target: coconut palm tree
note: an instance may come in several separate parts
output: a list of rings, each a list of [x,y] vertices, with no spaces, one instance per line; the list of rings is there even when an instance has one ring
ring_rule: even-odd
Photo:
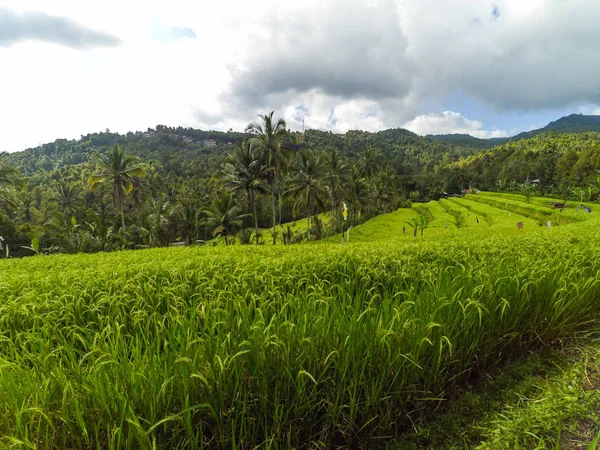
[[[351,171],[350,192],[351,198],[353,202],[356,206],[357,211],[360,213],[364,209],[364,205],[368,204],[369,201],[368,184],[366,179],[360,175],[360,171],[357,166],[352,166]]]
[[[281,166],[281,161],[283,157],[283,153],[287,148],[290,137],[289,133],[286,128],[286,122],[282,119],[278,119],[275,123],[273,117],[273,112],[263,115],[259,115],[260,123],[250,123],[245,130],[253,135],[250,139],[252,143],[262,150],[265,161],[267,180],[270,190],[272,207],[273,244],[276,244],[276,205],[275,194],[279,169]]]
[[[359,161],[358,167],[360,176],[367,178],[370,178],[379,171],[379,165],[380,155],[378,151],[372,148],[367,148],[361,157]]]
[[[0,186],[4,187],[9,185],[13,185],[18,183],[20,174],[18,170],[10,166],[5,165],[0,167]]]
[[[332,214],[336,224],[339,220],[340,216],[338,212],[343,192],[347,189],[351,176],[350,166],[347,163],[341,156],[338,150],[334,147],[329,152],[327,156],[327,170],[326,181],[331,193],[332,201]]]
[[[199,221],[200,211],[198,207],[198,202],[190,198],[182,198],[176,204],[171,214],[173,216],[177,219],[177,224],[181,237],[188,245],[192,244],[197,237]]]
[[[81,199],[79,195],[79,191],[74,185],[67,182],[61,182],[58,187],[56,194],[54,198],[62,212],[67,216],[70,217],[72,216],[76,208],[81,205]]]
[[[235,230],[241,226],[244,218],[248,216],[247,214],[241,214],[241,208],[235,204],[232,194],[222,194],[215,197],[210,208],[203,211],[207,216],[206,221],[214,227],[212,234],[214,236],[225,236],[225,243],[229,245],[228,236],[234,234]]]
[[[385,172],[371,181],[371,197],[376,207],[378,213],[388,213],[388,205],[393,197],[392,182],[391,177]]]
[[[326,160],[323,154],[313,152],[309,149],[304,149],[299,152],[298,157],[295,174],[291,181],[291,188],[287,191],[292,197],[296,199],[293,209],[293,214],[297,215],[302,207],[306,207],[307,219],[308,223],[307,230],[307,239],[310,238],[310,224],[314,206],[316,206],[322,211],[326,210],[325,202],[328,196],[325,184],[328,172]]]
[[[14,188],[25,186],[24,180],[20,178],[20,172],[16,169],[10,166],[2,165],[4,166],[0,166],[0,207],[6,211],[8,215],[11,210],[15,208],[17,204],[14,197]]]
[[[124,203],[126,195],[133,189],[134,177],[141,177],[145,175],[144,169],[139,165],[140,159],[132,155],[127,155],[119,145],[115,144],[104,158],[98,158],[101,168],[101,173],[90,177],[89,182],[90,189],[94,190],[101,184],[112,185],[113,191],[113,202],[120,212],[123,229],[125,227],[124,212]]]
[[[259,244],[258,219],[256,205],[256,194],[266,192],[263,182],[267,170],[260,160],[259,149],[252,140],[247,139],[237,144],[234,149],[228,156],[225,161],[225,167],[223,173],[223,183],[234,192],[238,192],[242,191],[246,194],[253,212],[256,244]]]

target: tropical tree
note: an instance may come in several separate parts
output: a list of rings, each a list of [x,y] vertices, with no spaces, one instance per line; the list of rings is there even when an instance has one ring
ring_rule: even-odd
[[[367,148],[360,158],[358,166],[359,174],[363,177],[369,178],[373,176],[378,172],[379,168],[379,162],[381,157],[380,153],[376,150],[372,148]]]
[[[220,194],[215,197],[210,208],[203,211],[207,215],[206,222],[214,227],[212,233],[213,237],[218,235],[225,237],[225,243],[229,245],[228,236],[233,235],[236,229],[243,225],[243,220],[248,214],[241,214],[241,208],[237,206],[231,194]]]
[[[58,205],[60,209],[66,216],[71,217],[77,207],[81,205],[81,201],[80,192],[73,184],[66,182],[61,182],[58,186],[56,194],[54,198]]]
[[[253,134],[250,141],[262,151],[265,162],[267,181],[269,186],[272,203],[272,214],[273,244],[276,244],[276,199],[275,201],[278,173],[282,164],[283,152],[289,148],[287,145],[290,141],[290,135],[286,128],[286,122],[282,119],[278,119],[275,123],[273,119],[274,110],[270,114],[259,115],[260,123],[252,123],[247,126],[246,132]]]
[[[19,193],[20,203],[20,218],[23,222],[31,224],[34,223],[36,210],[34,205],[34,201],[30,192],[25,190]]]
[[[149,245],[154,246],[167,246],[171,240],[171,224],[169,219],[170,215],[170,204],[161,200],[151,199],[151,212],[148,217],[148,223],[147,236]]]
[[[197,237],[199,221],[200,211],[197,207],[197,203],[190,199],[180,199],[172,211],[172,214],[177,220],[178,229],[182,239],[188,244],[192,244]]]
[[[310,224],[314,206],[317,206],[323,212],[326,208],[325,203],[328,197],[328,193],[325,184],[328,173],[327,163],[322,153],[315,153],[309,149],[303,149],[299,152],[295,170],[295,174],[291,181],[291,187],[287,192],[296,200],[293,209],[293,213],[296,217],[302,207],[306,207],[307,219],[307,239],[310,239]]]
[[[369,196],[367,180],[360,175],[360,172],[357,166],[353,166],[351,170],[350,191],[351,198],[353,202],[356,206],[356,210],[360,213],[364,209],[364,205],[368,204],[369,200]]]
[[[8,214],[10,209],[15,208],[16,204],[15,200],[13,197],[15,187],[24,187],[24,183],[20,176],[20,171],[10,166],[4,165],[0,167],[0,205]]]
[[[223,174],[223,183],[234,192],[244,192],[249,200],[251,208],[253,212],[256,244],[259,244],[258,218],[256,204],[256,197],[258,193],[262,193],[266,191],[263,182],[265,175],[267,172],[265,166],[261,164],[258,146],[251,139],[246,139],[235,146],[234,150],[229,154],[225,161],[225,168]]]
[[[108,226],[100,220],[96,220],[95,222],[87,224],[89,228],[87,236],[93,250],[105,252],[111,249],[111,245],[115,239],[115,235],[112,226]]]
[[[378,212],[388,213],[388,206],[394,197],[394,174],[388,166],[386,169],[381,171],[377,176],[371,179],[371,194],[376,206]]]
[[[20,175],[19,171],[13,167],[5,165],[0,166],[0,187],[6,187],[6,186],[19,184],[21,182]]]
[[[336,223],[339,221],[340,216],[338,212],[343,192],[346,191],[351,179],[351,172],[350,167],[342,157],[337,149],[334,146],[329,152],[327,156],[327,170],[326,181],[331,194],[332,204],[332,209],[331,209],[333,218]]]
[[[424,232],[424,231],[427,227],[428,229],[429,223],[428,217],[424,214],[420,214],[417,223],[421,230],[421,236],[423,236]]]
[[[101,173],[90,177],[89,182],[90,189],[95,190],[100,184],[112,185],[113,195],[113,202],[120,212],[122,225],[123,229],[125,227],[124,212],[124,203],[126,195],[132,190],[134,182],[134,177],[143,177],[145,173],[144,169],[141,167],[139,158],[132,155],[127,155],[119,145],[115,144],[105,158],[98,158],[101,168]]]
[[[534,193],[536,189],[536,185],[528,181],[524,182],[526,183],[521,184],[520,188],[521,190],[521,194],[526,197],[527,202],[529,203],[531,198]]]

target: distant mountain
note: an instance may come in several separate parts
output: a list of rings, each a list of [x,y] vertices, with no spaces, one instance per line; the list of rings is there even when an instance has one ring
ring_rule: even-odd
[[[541,134],[553,132],[566,133],[600,132],[600,116],[593,115],[571,114],[550,123],[543,128],[521,133],[510,138],[502,138],[480,139],[467,134],[456,134],[428,135],[425,137],[438,141],[445,141],[459,146],[472,148],[485,149],[504,144],[510,140],[518,140],[531,138]]]
[[[511,138],[511,139],[516,140],[530,138],[540,134],[550,132],[571,133],[594,132],[600,132],[600,116],[594,115],[572,114],[571,115],[563,117],[553,122],[542,128],[526,132],[521,133]]]

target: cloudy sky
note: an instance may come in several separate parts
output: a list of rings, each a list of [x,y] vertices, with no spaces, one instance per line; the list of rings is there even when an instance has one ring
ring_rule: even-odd
[[[504,136],[539,127],[568,113],[600,114],[600,3],[596,0],[283,0],[160,1],[120,0],[0,0],[0,151],[17,151],[59,138],[78,138],[83,134],[107,129],[122,133],[161,125],[240,130],[258,114],[272,110],[286,119],[291,129],[312,128],[344,132],[350,129],[377,130],[402,126],[420,134],[468,133],[478,137]]]

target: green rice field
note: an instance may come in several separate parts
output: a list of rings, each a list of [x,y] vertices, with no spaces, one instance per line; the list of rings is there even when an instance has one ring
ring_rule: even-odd
[[[413,205],[375,218],[350,230],[343,248],[340,235],[316,243],[281,246],[202,246],[79,255],[40,256],[0,261],[0,448],[44,449],[349,448],[385,448],[416,428],[414,418],[440,407],[455,391],[480,383],[485,375],[556,342],[597,329],[600,316],[600,206],[591,204],[592,213],[578,212],[572,206],[561,212],[550,208],[545,199],[483,193]],[[410,222],[426,215],[427,225],[414,236]]]

